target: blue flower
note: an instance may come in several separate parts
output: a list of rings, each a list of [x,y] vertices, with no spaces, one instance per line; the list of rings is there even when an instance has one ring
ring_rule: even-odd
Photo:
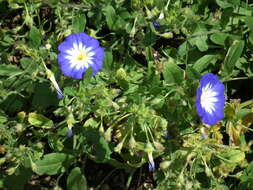
[[[155,170],[155,164],[153,158],[152,153],[148,153],[148,157],[149,161],[148,165],[149,169],[150,172],[154,172]]]
[[[57,82],[53,73],[48,69],[46,69],[47,76],[52,83],[57,92],[57,97],[58,99],[62,99],[64,96]]]
[[[92,67],[93,73],[94,76],[102,67],[103,63],[104,51],[104,49],[100,47],[98,40],[87,35],[87,34],[80,32],[81,33],[73,34],[69,35],[58,47],[58,49],[60,52],[58,55],[58,63],[60,66],[61,70],[65,76],[68,76],[77,79],[82,79],[85,72],[89,67]]]
[[[66,136],[69,138],[73,136],[73,132],[71,128],[69,128],[67,132]]]
[[[159,21],[155,21],[154,23],[153,21],[153,26],[157,29],[161,28],[160,27],[160,22]]]
[[[203,75],[200,80],[200,86],[197,90],[196,101],[196,109],[198,114],[204,123],[208,125],[213,125],[224,118],[224,112],[225,98],[224,91],[225,89],[223,83],[219,80],[217,76],[211,73],[210,73]]]

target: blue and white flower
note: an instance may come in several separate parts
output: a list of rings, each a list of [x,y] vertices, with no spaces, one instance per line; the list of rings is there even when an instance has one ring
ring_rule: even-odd
[[[148,153],[148,157],[149,161],[148,165],[149,169],[150,172],[154,172],[155,170],[155,164],[153,158],[152,153]]]
[[[64,96],[57,82],[53,73],[53,72],[48,69],[46,69],[46,73],[48,78],[52,83],[54,87],[55,88],[57,93],[57,97],[58,99],[62,99]]]
[[[197,90],[196,101],[196,110],[202,121],[204,123],[208,125],[213,125],[224,118],[224,112],[225,98],[224,91],[225,89],[223,83],[219,80],[217,76],[211,73],[210,73],[203,75],[200,80],[200,86]]]
[[[58,49],[60,52],[58,55],[58,63],[60,66],[61,70],[65,76],[68,76],[77,79],[82,79],[84,74],[89,67],[91,67],[93,71],[93,75],[94,75],[102,68],[104,55],[104,49],[100,47],[98,40],[95,39],[82,32],[78,33],[69,35],[58,47]]]

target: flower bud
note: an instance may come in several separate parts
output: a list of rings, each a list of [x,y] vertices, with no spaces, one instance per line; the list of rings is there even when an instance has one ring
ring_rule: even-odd
[[[104,134],[104,136],[106,140],[106,141],[110,142],[111,140],[111,136],[112,128],[109,127]]]
[[[17,124],[15,127],[15,128],[17,132],[17,133],[21,133],[24,129],[23,130],[23,125],[21,124]]]
[[[137,146],[137,144],[133,136],[131,135],[129,142],[129,146],[132,150],[133,149]]]
[[[0,166],[5,163],[6,159],[7,158],[4,157],[0,158]]]
[[[9,175],[15,174],[14,173],[16,169],[15,167],[10,167],[12,168],[8,168],[6,171],[6,174]]]
[[[164,147],[161,143],[155,141],[153,142],[155,149],[156,147],[156,150],[160,152],[164,151],[165,148]]]
[[[114,151],[120,153],[124,143],[124,138],[114,149]]]
[[[154,149],[151,143],[149,141],[146,145],[145,150],[145,152],[150,153],[154,152]]]
[[[164,171],[168,170],[169,166],[171,165],[171,161],[164,161],[160,163],[160,168]]]
[[[19,112],[17,115],[17,119],[18,117],[19,122],[23,122],[26,116],[26,113],[22,111],[23,112]]]

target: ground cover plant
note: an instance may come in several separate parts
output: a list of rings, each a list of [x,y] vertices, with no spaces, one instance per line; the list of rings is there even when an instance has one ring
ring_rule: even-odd
[[[0,188],[9,190],[35,189],[74,190],[99,189],[112,190],[129,189],[133,190],[150,189],[164,190],[171,189],[213,189],[217,190],[230,189],[253,189],[253,157],[252,153],[253,91],[252,79],[253,75],[253,6],[252,1],[228,0],[46,0],[0,0]]]

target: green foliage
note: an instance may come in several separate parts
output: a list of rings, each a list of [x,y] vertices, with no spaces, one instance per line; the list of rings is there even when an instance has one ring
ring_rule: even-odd
[[[253,28],[253,6],[248,1],[210,0],[193,1],[183,0],[120,0],[88,0],[74,1],[70,0],[36,1],[12,0],[0,1],[0,165],[0,189],[32,189],[33,180],[51,177],[52,185],[39,183],[41,189],[87,189],[93,185],[87,176],[87,160],[91,160],[99,165],[107,164],[117,169],[123,169],[129,176],[126,188],[137,189],[138,183],[136,179],[132,179],[133,174],[140,171],[135,169],[143,167],[142,171],[147,172],[147,164],[151,158],[155,160],[156,168],[154,178],[157,184],[156,189],[252,189],[252,142],[253,106],[251,81],[253,74],[252,60]],[[103,69],[92,77],[92,69],[88,69],[82,80],[76,80],[63,76],[57,63],[58,46],[70,33],[84,32],[98,39],[105,52]],[[195,95],[199,79],[204,73],[216,73],[225,84],[227,100],[225,110],[225,120],[207,128],[201,124],[195,110]],[[64,94],[64,98],[59,100],[48,73],[54,76]],[[68,138],[66,133],[73,130],[73,136]],[[203,134],[209,138],[202,139]],[[99,174],[93,172],[94,178]],[[153,24],[159,22],[159,27]]]

